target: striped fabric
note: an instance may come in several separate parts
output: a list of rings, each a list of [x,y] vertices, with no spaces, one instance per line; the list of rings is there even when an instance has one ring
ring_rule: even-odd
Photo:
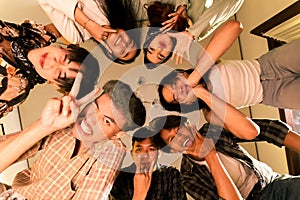
[[[78,199],[82,200],[89,199],[107,199],[116,177],[120,166],[125,155],[125,148],[119,140],[109,141],[100,145],[95,145],[94,151],[88,150],[76,156],[72,157],[75,146],[76,139],[72,135],[72,128],[68,128],[57,132],[48,137],[43,143],[43,151],[31,168],[18,173],[12,186],[14,190],[23,195],[28,199]]]

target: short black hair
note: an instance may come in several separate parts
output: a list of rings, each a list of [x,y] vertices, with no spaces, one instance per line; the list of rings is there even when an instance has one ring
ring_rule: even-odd
[[[168,145],[168,144],[163,141],[161,137],[161,130],[163,129],[170,130],[170,129],[178,127],[184,124],[188,120],[187,118],[183,116],[173,115],[168,115],[166,116],[162,116],[155,118],[151,121],[149,123],[149,127],[153,132],[157,132],[159,134],[155,134],[153,141],[155,145],[156,146],[163,151],[168,153],[171,152],[171,148]]]
[[[71,44],[67,47],[69,52],[68,57],[71,61],[76,62],[81,64],[79,71],[83,73],[83,78],[81,83],[79,92],[77,96],[77,99],[79,99],[87,94],[94,89],[94,87],[97,83],[100,73],[100,67],[98,62],[96,58],[88,51],[86,49],[73,44]],[[70,78],[66,77],[67,78],[59,79],[55,79],[59,87],[58,91],[63,94],[67,94],[70,92],[75,80],[75,76],[74,78]],[[73,71],[77,72],[78,74],[78,70],[73,69]]]
[[[159,149],[159,145],[158,147],[154,141],[154,136],[157,134],[149,129],[150,128],[145,127],[142,127],[138,129],[133,133],[132,140],[132,149],[134,146],[135,142],[141,142],[148,138],[150,139],[154,147],[157,147],[155,148]]]
[[[109,80],[103,87],[104,93],[108,95],[111,98],[114,105],[118,110],[120,110],[126,119],[126,124],[125,122],[124,126],[120,128],[124,131],[129,131],[144,125],[146,118],[146,110],[142,102],[134,93],[129,85],[121,81],[117,80]]]

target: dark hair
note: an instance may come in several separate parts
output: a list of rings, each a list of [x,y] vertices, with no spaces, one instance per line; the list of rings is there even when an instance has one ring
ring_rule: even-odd
[[[152,27],[162,27],[162,23],[172,18],[173,17],[169,17],[169,14],[173,13],[175,9],[175,6],[171,4],[166,3],[162,3],[158,1],[155,1],[148,7],[147,12],[151,28]],[[179,15],[179,16],[176,23],[172,29],[178,32],[185,31],[189,26],[187,18],[182,16],[183,15]]]
[[[162,31],[160,31],[158,27],[150,27],[147,33],[145,41],[143,45],[144,58],[144,62],[145,66],[149,69],[153,69],[157,67],[161,64],[166,62],[172,57],[172,53],[175,47],[177,42],[176,39],[172,38],[171,39],[173,45],[169,55],[161,62],[156,64],[149,61],[146,55],[147,55],[148,49],[150,44],[156,36],[162,33]]]
[[[171,148],[162,140],[161,135],[161,130],[163,129],[170,130],[173,128],[174,128],[178,127],[182,125],[188,120],[187,118],[183,116],[171,115],[166,115],[168,116],[163,116],[155,118],[151,121],[150,120],[149,125],[150,129],[154,132],[155,132],[159,133],[155,135],[153,139],[154,145],[159,147],[158,148],[162,149],[162,151],[166,152],[170,152],[171,150]]]
[[[69,52],[68,57],[71,61],[76,62],[81,64],[80,70],[83,74],[83,77],[77,97],[79,99],[87,94],[94,89],[94,87],[97,83],[98,78],[99,78],[100,71],[100,67],[98,62],[96,58],[90,53],[85,49],[76,45],[72,44],[67,47]],[[69,93],[74,83],[75,79],[76,78],[66,78],[68,77],[61,79],[55,79],[59,87],[58,91],[64,94],[65,94]],[[78,72],[78,70],[72,69],[70,69],[76,72]]]
[[[121,29],[126,30],[134,29],[136,26],[136,15],[134,15],[133,10],[131,3],[126,1],[120,0],[103,0],[105,1],[101,3],[101,5],[107,18],[110,23],[111,28],[115,29],[117,28]]]
[[[106,83],[103,87],[104,93],[108,95],[111,98],[114,105],[124,116],[126,118],[126,122],[124,126],[122,128],[123,131],[127,131],[132,130],[141,126],[145,123],[146,117],[146,110],[142,102],[133,92],[129,85],[121,81],[117,80],[111,80]]]
[[[100,43],[99,44],[100,48],[102,49],[106,57],[113,61],[114,62],[120,64],[129,64],[134,62],[135,60],[139,55],[141,51],[138,47],[137,50],[137,51],[134,57],[128,60],[123,60],[117,57],[111,53]],[[138,43],[134,40],[134,41],[136,44]]]
[[[162,93],[162,91],[166,84],[167,85],[172,85],[176,79],[177,75],[180,73],[184,73],[191,74],[193,70],[194,69],[186,69],[188,70],[180,69],[176,69],[172,71],[162,79],[158,87],[158,92],[161,105],[167,110],[170,111],[175,111],[183,113],[193,112],[191,111],[198,110],[204,108],[208,108],[208,107],[205,102],[200,99],[199,99],[191,104],[188,105],[184,104],[176,103],[178,104],[172,103],[170,103],[166,101]],[[204,80],[202,79],[198,82],[200,83],[204,83]]]
[[[133,9],[131,4],[132,3],[128,1],[116,0],[105,0],[101,5],[109,22],[110,22],[110,27],[114,29],[123,29],[135,43],[138,47],[140,43],[140,33],[136,34],[132,31],[127,31],[136,28],[137,24],[136,15],[134,15]],[[137,49],[136,55],[131,59],[129,60],[123,60],[118,58],[112,54],[100,43],[99,44],[99,45],[107,57],[114,62],[120,64],[128,64],[133,62],[140,53],[140,49]]]
[[[154,146],[158,149],[159,149],[159,145],[158,147],[154,142],[154,137],[155,133],[151,131],[151,130],[146,127],[142,127],[138,129],[133,133],[132,140],[132,147],[133,147],[135,142],[141,142],[148,138],[150,139],[153,145]]]

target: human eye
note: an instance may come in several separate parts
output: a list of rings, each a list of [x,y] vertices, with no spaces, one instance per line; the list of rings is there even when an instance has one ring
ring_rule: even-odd
[[[148,47],[147,50],[147,52],[152,53],[154,50],[154,48],[150,47]]]
[[[65,72],[63,73],[60,71],[58,75],[58,79],[66,79],[66,73]]]
[[[138,146],[135,150],[136,153],[140,152],[141,150],[140,146],[139,148]]]
[[[150,147],[150,151],[153,151],[151,152],[156,151],[156,148],[154,147]]]
[[[71,63],[71,59],[70,61],[68,54],[65,54],[63,61],[64,63],[69,64]]]
[[[113,123],[112,122],[108,117],[104,117],[104,121],[105,125],[109,126]]]
[[[165,59],[165,56],[161,54],[158,54],[158,58],[161,60]]]

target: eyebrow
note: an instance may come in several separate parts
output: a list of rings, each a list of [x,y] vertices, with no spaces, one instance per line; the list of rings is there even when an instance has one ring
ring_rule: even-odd
[[[112,118],[106,115],[104,115],[105,117],[110,119],[112,122],[112,123],[116,124],[116,121]]]

